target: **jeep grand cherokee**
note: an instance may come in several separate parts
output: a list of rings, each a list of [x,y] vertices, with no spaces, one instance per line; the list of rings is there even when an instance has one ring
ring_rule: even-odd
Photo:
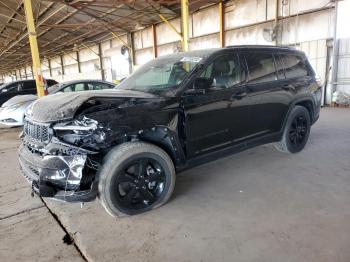
[[[287,47],[249,46],[236,46],[220,49],[215,49],[178,53],[158,58],[146,64],[121,83],[117,89],[66,94],[57,94],[37,100],[28,110],[26,115],[19,160],[24,176],[30,181],[33,191],[43,196],[68,201],[90,201],[98,196],[108,213],[114,216],[138,214],[161,206],[171,197],[175,184],[176,172],[225,155],[263,144],[274,142],[279,150],[295,154],[302,150],[307,142],[311,126],[319,117],[321,94],[321,88],[309,63],[303,53]]]

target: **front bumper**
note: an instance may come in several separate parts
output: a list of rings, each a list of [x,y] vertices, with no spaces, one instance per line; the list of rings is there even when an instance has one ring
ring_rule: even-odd
[[[26,108],[27,107],[20,107],[16,109],[9,109],[5,107],[1,107],[3,108],[0,108],[0,123],[9,126],[22,126],[23,124],[23,120]]]
[[[66,155],[47,155],[43,156],[34,150],[32,151],[26,146],[22,144],[20,148],[19,162],[22,173],[31,185],[33,192],[43,197],[47,197],[69,202],[86,202],[94,200],[97,194],[97,181],[93,181],[88,189],[82,190],[81,188],[83,177],[83,170],[85,166],[87,158],[87,154],[77,154],[72,156]]]

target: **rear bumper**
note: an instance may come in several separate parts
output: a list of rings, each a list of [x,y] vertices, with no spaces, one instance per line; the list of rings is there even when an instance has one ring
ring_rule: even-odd
[[[33,192],[43,197],[47,197],[68,202],[88,202],[94,200],[97,195],[97,181],[92,182],[90,188],[86,190],[80,190],[83,169],[85,165],[86,155],[66,156],[55,156],[51,155],[45,156],[41,156],[40,154],[31,152],[28,148],[22,145],[20,148],[19,160],[20,168],[24,177],[25,177],[30,184]]]

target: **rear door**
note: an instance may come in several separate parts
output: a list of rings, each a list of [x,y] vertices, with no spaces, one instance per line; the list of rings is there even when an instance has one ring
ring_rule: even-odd
[[[284,117],[287,112],[292,96],[289,89],[285,90],[285,77],[280,58],[271,51],[255,51],[244,53],[248,73],[247,86],[247,90],[251,103],[251,107],[250,107],[252,116],[250,128],[251,138],[265,135],[279,131],[281,127]]]
[[[304,58],[296,54],[284,53],[279,54],[283,63],[285,69],[286,81],[284,85],[284,88],[292,93],[298,92],[299,91],[306,86],[311,83],[312,79],[311,73],[306,64]]]
[[[34,80],[30,80],[28,81],[24,81],[23,84],[22,91],[21,89],[20,94],[35,94],[37,93],[36,86],[36,82]]]

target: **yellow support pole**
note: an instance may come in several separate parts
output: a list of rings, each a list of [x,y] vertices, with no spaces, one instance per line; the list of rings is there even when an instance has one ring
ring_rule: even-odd
[[[24,6],[26,18],[26,21],[28,33],[30,45],[32,58],[34,74],[36,82],[37,93],[39,97],[45,96],[44,83],[44,81],[42,76],[40,60],[37,40],[37,36],[34,21],[32,7],[31,0],[24,0]]]
[[[219,14],[220,32],[220,45],[221,47],[225,47],[225,16],[224,5],[222,1],[220,1],[219,4]]]
[[[181,0],[181,13],[182,31],[182,50],[185,52],[189,50],[188,42],[189,40],[189,5],[188,0]]]

